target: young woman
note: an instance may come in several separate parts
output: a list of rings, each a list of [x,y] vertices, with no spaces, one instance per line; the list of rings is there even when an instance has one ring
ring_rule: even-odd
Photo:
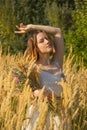
[[[60,28],[53,27],[49,26],[39,25],[32,25],[34,24],[25,25],[22,23],[21,22],[20,26],[16,26],[19,31],[15,31],[16,34],[23,34],[29,32],[31,33],[28,40],[28,44],[27,51],[31,58],[35,58],[36,63],[35,64],[35,65],[37,69],[40,65],[41,70],[40,75],[40,79],[41,87],[45,86],[45,91],[44,95],[48,97],[48,98],[51,97],[52,91],[53,91],[56,98],[62,97],[61,96],[62,90],[63,92],[62,86],[58,85],[57,83],[61,81],[62,78],[64,78],[62,68],[63,68],[63,64],[64,48],[64,41],[61,30]],[[41,89],[37,89],[33,92],[33,96],[35,97],[38,97],[41,91]],[[29,124],[28,129],[29,130],[33,130],[33,128],[32,127],[35,125],[30,126]],[[58,124],[60,123],[57,123],[57,127],[55,127],[55,130],[58,128]],[[51,35],[53,36],[51,39],[49,35]]]

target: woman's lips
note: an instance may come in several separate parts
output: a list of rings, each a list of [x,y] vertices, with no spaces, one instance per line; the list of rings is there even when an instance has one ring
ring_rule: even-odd
[[[50,48],[52,48],[52,46],[53,45],[49,44],[45,47]]]

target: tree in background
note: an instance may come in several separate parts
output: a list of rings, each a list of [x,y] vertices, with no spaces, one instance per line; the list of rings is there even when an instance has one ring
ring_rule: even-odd
[[[66,33],[66,39],[67,45],[69,48],[71,43],[72,44],[73,52],[74,55],[79,57],[80,59],[83,58],[84,64],[85,65],[87,66],[87,2],[85,1],[79,2],[76,0],[75,3],[75,11],[74,9],[72,14],[73,22],[72,27],[70,30],[69,28],[68,35]]]
[[[0,22],[0,40],[2,45],[3,51],[3,53],[7,53],[9,48],[11,53],[18,53],[19,51],[24,52],[24,51],[26,47],[26,43],[24,42],[29,34],[30,33],[23,35],[16,35],[14,34],[15,26],[22,22],[25,24],[42,24],[56,26],[61,28],[66,41],[66,55],[68,55],[70,46],[72,45],[73,50],[73,54],[80,56],[78,57],[83,57],[85,65],[87,64],[87,55],[86,53],[87,49],[86,45],[87,39],[87,32],[86,28],[87,24],[87,17],[86,13],[87,11],[86,4],[87,2],[84,0],[80,0],[80,2],[78,2],[78,0],[54,0],[38,0],[40,1],[34,0],[26,0],[28,1],[22,0],[0,0],[0,17],[1,15]]]
[[[60,2],[58,6],[58,3],[54,2],[51,3],[51,4],[48,2],[45,9],[45,13],[46,19],[50,25],[55,26],[62,28],[63,32],[66,32],[71,28],[72,24],[72,8],[70,8],[68,7],[68,3],[66,3],[61,6],[59,5],[61,5]]]
[[[19,15],[20,14],[16,13],[17,6],[16,5],[16,1],[10,0],[1,0],[0,3],[0,17],[1,15],[0,22],[0,40],[2,45],[3,53],[6,54],[7,54],[8,50],[9,51],[12,53],[16,53],[20,51],[23,51],[24,49],[24,45],[23,40],[24,36],[17,36],[14,34],[15,26],[16,25],[18,20],[19,20]]]

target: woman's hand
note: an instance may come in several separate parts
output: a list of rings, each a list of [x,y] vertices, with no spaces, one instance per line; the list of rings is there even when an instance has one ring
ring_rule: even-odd
[[[34,91],[33,94],[34,97],[38,97],[41,91],[41,89],[38,89]]]
[[[45,95],[43,96],[48,98],[48,100],[50,100],[52,99],[52,93],[46,90],[45,90],[43,94]],[[43,89],[38,89],[34,91],[33,94],[33,98],[35,98],[39,97],[40,93],[42,90]]]
[[[27,25],[25,25],[22,23],[21,22],[19,26],[16,25],[16,28],[20,31],[15,31],[15,34],[24,34],[31,30],[31,24]]]

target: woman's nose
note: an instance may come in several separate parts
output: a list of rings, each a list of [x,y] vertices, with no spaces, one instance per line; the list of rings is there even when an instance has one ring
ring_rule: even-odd
[[[49,43],[49,40],[47,39],[45,39],[45,43]]]

